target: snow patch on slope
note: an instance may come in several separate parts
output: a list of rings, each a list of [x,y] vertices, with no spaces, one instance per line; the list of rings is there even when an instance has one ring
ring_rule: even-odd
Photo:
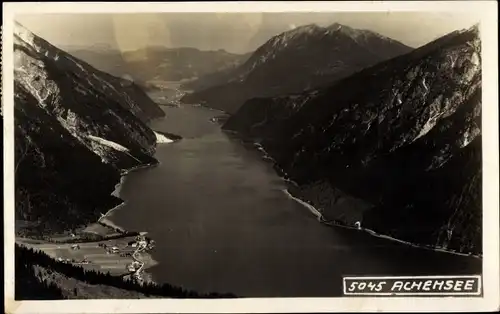
[[[91,140],[103,145],[114,149],[115,150],[123,152],[127,152],[130,150],[125,147],[117,143],[104,139],[103,138],[91,135],[86,136]]]
[[[162,134],[155,132],[154,131],[156,138],[156,142],[159,144],[172,143],[173,141]]]

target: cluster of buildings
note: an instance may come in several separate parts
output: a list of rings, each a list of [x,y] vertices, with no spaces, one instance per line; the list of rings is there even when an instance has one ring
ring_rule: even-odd
[[[85,257],[82,261],[78,261],[74,259],[70,259],[68,258],[64,259],[60,257],[56,259],[59,261],[59,262],[77,264],[88,264],[90,263]]]
[[[150,239],[145,236],[141,234],[139,235],[137,235],[134,241],[130,242],[129,245],[134,248],[137,248],[150,250],[154,248],[154,240]]]
[[[137,261],[133,261],[131,264],[127,265],[127,270],[130,272],[135,272],[136,270],[140,268],[141,264]]]
[[[104,243],[99,243],[99,246],[104,248],[107,252],[108,254],[111,253],[119,253],[120,251],[120,249],[116,246],[111,246],[111,247]]]
[[[154,241],[145,237],[142,233],[136,237],[134,242],[129,243],[130,246],[136,249],[132,255],[133,256],[137,253],[143,250],[151,250],[154,246]],[[134,257],[134,261],[131,264],[127,265],[127,270],[132,273],[130,277],[136,281],[136,282],[141,283],[145,280],[144,279],[141,271],[144,266],[143,262],[139,261]]]
[[[130,264],[126,265],[126,269],[130,274],[130,278],[134,280],[139,283],[144,282],[142,271],[144,264],[137,256],[139,252],[152,249],[155,245],[154,240],[148,238],[143,234],[138,234],[134,239],[134,240],[128,243],[128,248],[134,248],[132,252],[130,249],[123,248],[123,250],[116,246],[111,246],[104,243],[99,243],[99,247],[103,247],[108,254],[113,253],[120,253],[120,257],[125,257],[132,256],[133,260]]]
[[[146,248],[148,246],[148,242],[145,236],[140,234],[141,235],[137,235],[135,239],[135,243],[134,244],[133,242],[132,247]],[[135,244],[135,247],[134,245]]]

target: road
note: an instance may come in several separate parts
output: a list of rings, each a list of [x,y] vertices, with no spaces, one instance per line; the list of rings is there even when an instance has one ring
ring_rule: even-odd
[[[139,258],[140,256],[140,254],[138,254],[146,248],[146,247],[147,246],[143,245],[140,244],[137,248],[132,255],[133,259],[140,264],[140,268],[136,269],[134,274],[137,278],[141,278],[141,273],[144,267],[145,263]]]

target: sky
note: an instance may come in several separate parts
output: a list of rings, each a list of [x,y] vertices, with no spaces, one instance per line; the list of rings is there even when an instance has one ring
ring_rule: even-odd
[[[124,51],[138,49],[147,46],[165,46],[170,48],[185,47],[193,47],[202,50],[215,50],[222,49],[235,53],[244,53],[253,51],[273,36],[294,27],[313,23],[322,26],[338,23],[357,28],[371,30],[416,48],[452,31],[469,27],[479,21],[472,16],[447,13],[411,12],[395,12],[391,13],[359,12],[319,13],[156,13],[124,14],[52,14],[18,15],[15,19],[36,34],[59,47],[105,45]]]

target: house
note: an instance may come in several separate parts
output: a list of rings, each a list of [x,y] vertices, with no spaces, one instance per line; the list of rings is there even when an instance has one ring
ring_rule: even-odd
[[[134,272],[135,270],[135,268],[134,264],[130,264],[128,265],[127,266],[127,270],[130,272]]]

